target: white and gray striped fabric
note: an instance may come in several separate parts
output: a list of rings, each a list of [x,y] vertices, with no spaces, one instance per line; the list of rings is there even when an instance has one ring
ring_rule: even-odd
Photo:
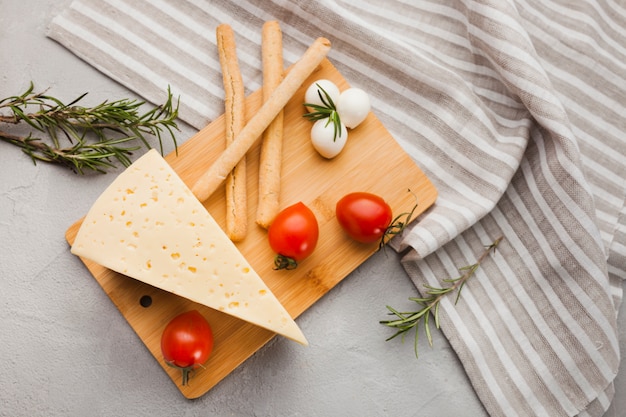
[[[240,63],[248,93],[261,87],[260,36],[263,21],[278,19],[284,32],[285,61],[293,64],[315,37],[326,36],[334,43],[329,57],[350,83],[370,92],[374,112],[438,187],[440,198],[412,229],[394,241],[394,248],[407,252],[402,262],[420,292],[426,284],[442,286],[441,279],[458,275],[457,267],[472,263],[484,247],[502,234],[504,241],[467,284],[458,303],[443,300],[440,313],[442,329],[458,355],[484,407],[491,416],[602,416],[614,395],[613,381],[620,362],[615,313],[622,299],[622,282],[626,275],[626,3],[621,0],[389,0],[323,0],[225,1],[189,0],[77,0],[51,23],[48,35],[97,68],[152,102],[162,102],[168,85],[181,97],[181,118],[199,129],[223,112],[223,92],[214,32],[219,23],[229,23],[236,33]]]

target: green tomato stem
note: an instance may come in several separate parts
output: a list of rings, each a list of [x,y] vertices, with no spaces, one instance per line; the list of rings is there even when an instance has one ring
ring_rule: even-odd
[[[176,365],[171,362],[167,361],[164,362],[169,366],[177,369],[181,371],[182,373],[182,384],[183,386],[188,385],[189,379],[190,379],[190,375],[193,371],[195,367],[194,365],[186,367],[181,367]]]
[[[292,258],[278,254],[279,255],[276,255],[274,260],[275,270],[281,270],[283,269],[288,270],[292,270],[296,268],[297,268],[298,264],[296,260]]]

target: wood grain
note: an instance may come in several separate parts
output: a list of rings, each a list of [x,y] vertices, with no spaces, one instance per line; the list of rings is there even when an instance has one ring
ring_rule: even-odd
[[[437,196],[437,190],[415,163],[402,149],[372,112],[359,127],[350,132],[348,143],[340,155],[331,161],[319,156],[310,143],[309,134],[311,123],[302,117],[304,92],[311,83],[322,78],[333,80],[342,91],[350,86],[329,61],[325,61],[302,86],[284,109],[284,125],[283,172],[281,188],[281,208],[302,201],[315,212],[320,228],[320,240],[314,254],[302,262],[295,271],[277,271],[273,269],[273,254],[266,241],[266,230],[253,223],[256,213],[260,143],[256,143],[248,153],[249,174],[248,179],[248,220],[252,227],[247,237],[236,245],[294,318],[309,308],[377,250],[377,244],[365,245],[351,241],[342,231],[335,219],[334,205],[345,194],[355,191],[368,191],[382,196],[390,205],[395,213],[408,212],[415,205],[415,194],[419,202],[416,217],[433,204]],[[271,332],[114,272],[83,258],[87,268],[185,397],[196,398],[204,394],[275,336]],[[182,386],[180,372],[166,365],[160,353],[160,336],[166,324],[176,315],[195,307],[209,320],[215,334],[215,349],[205,368],[196,372],[187,386]],[[172,153],[165,158],[187,185],[192,186],[224,149],[224,120],[222,115],[179,147],[178,154]],[[223,185],[203,204],[223,228],[225,223]],[[260,90],[248,96],[246,103],[249,115],[259,108],[263,99]],[[73,242],[82,220],[78,220],[67,230],[66,237],[69,243]],[[144,296],[150,296],[153,303],[148,307],[142,307],[139,300]],[[325,342],[308,337],[310,344],[321,344]],[[308,354],[305,346],[298,351],[303,355]]]

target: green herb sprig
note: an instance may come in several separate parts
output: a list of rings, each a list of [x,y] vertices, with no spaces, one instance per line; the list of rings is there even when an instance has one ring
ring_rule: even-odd
[[[333,142],[339,137],[341,137],[341,121],[334,102],[331,97],[320,84],[316,83],[318,95],[322,103],[322,105],[311,103],[304,103],[304,106],[314,110],[305,114],[302,116],[313,122],[328,118],[327,125],[333,122],[333,129],[334,133],[333,138]]]
[[[389,341],[399,336],[403,338],[410,330],[415,329],[414,350],[417,359],[418,355],[419,327],[420,321],[424,326],[424,330],[430,346],[432,347],[432,336],[430,327],[431,315],[434,320],[436,329],[440,329],[439,314],[440,301],[447,295],[456,291],[455,306],[460,298],[461,292],[466,282],[476,271],[487,256],[497,248],[503,237],[500,237],[489,245],[485,246],[485,250],[474,264],[458,268],[462,273],[459,277],[446,279],[442,281],[451,284],[449,287],[438,287],[425,285],[426,288],[424,297],[412,297],[408,299],[415,302],[422,307],[415,312],[401,312],[387,305],[390,314],[396,317],[393,319],[380,321],[381,324],[394,328],[398,331],[385,340]]]
[[[85,107],[77,105],[88,93],[82,95],[67,104],[43,92],[35,93],[32,81],[29,87],[22,95],[13,96],[0,100],[0,111],[4,110],[6,114],[0,114],[0,123],[15,125],[25,123],[33,130],[25,136],[16,135],[0,130],[0,139],[19,147],[35,162],[40,161],[66,166],[82,175],[87,171],[105,172],[115,166],[115,160],[125,166],[130,165],[132,153],[142,147],[151,148],[147,135],[157,136],[161,153],[163,153],[163,133],[167,132],[177,148],[175,132],[178,128],[176,121],[178,114],[179,100],[175,101],[168,86],[166,102],[142,114],[139,109],[146,102],[126,99],[111,101],[105,101],[93,107]],[[64,139],[69,142],[69,146],[62,144]]]

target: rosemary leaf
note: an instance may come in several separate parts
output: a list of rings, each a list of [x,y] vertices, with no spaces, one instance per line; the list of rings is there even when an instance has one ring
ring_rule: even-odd
[[[429,323],[431,314],[429,309],[428,311],[424,317],[424,323],[425,333],[430,346],[432,346],[433,342],[432,341],[432,335],[431,335]]]
[[[419,337],[419,322],[416,322],[415,327],[414,347],[414,349],[416,357],[417,358],[418,347]],[[407,330],[408,332],[408,329]]]
[[[435,306],[435,311],[434,315],[435,319],[435,325],[437,329],[440,329],[439,315],[439,311],[440,303],[437,303]]]
[[[430,298],[411,297],[410,297],[409,299],[410,301],[414,301],[421,304],[427,303],[430,299]]]

